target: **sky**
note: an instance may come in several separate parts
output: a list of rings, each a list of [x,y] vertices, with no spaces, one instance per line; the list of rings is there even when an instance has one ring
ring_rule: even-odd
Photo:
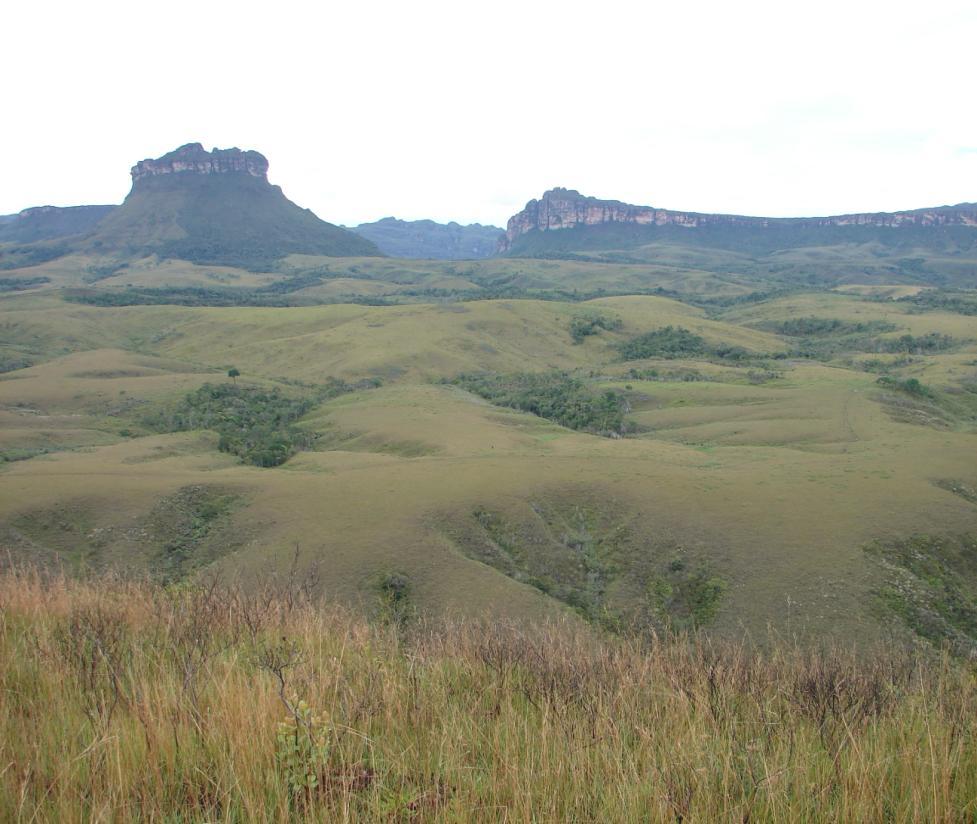
[[[977,114],[974,61],[977,26],[976,0],[941,0],[935,3],[869,0],[644,2],[545,0],[350,2],[124,2],[39,0],[7,4],[1,16],[3,27],[0,215],[30,206],[121,202],[130,188],[129,167],[188,142],[261,151],[270,161],[269,179],[294,201],[333,223],[352,225],[391,216],[501,225],[530,199],[557,185],[591,195],[679,210],[787,216],[894,210],[977,200]]]

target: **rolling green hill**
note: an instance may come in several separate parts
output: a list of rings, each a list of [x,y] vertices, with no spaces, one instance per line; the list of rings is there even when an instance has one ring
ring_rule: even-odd
[[[967,565],[967,541],[977,530],[977,327],[974,315],[852,292],[809,292],[705,308],[662,296],[626,295],[582,301],[499,299],[374,306],[349,304],[295,307],[95,306],[65,302],[51,289],[0,298],[0,342],[8,370],[0,376],[0,544],[13,558],[181,577],[209,568],[255,580],[288,563],[298,545],[301,575],[315,573],[321,595],[372,610],[389,575],[407,581],[411,606],[423,612],[538,618],[559,613],[612,628],[636,621],[734,636],[775,628],[805,637],[864,642],[892,636],[973,649],[974,575]],[[246,458],[280,442],[299,450],[278,467],[256,466]],[[421,264],[381,259],[356,273],[387,277]],[[583,277],[587,264],[540,261],[554,280]],[[624,414],[613,432],[585,417],[598,406]],[[195,430],[192,418],[202,396],[209,405]],[[547,393],[538,405],[526,386]]]

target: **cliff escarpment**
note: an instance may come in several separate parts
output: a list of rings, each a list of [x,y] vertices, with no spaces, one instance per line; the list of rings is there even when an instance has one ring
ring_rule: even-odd
[[[542,233],[585,227],[677,227],[683,229],[701,229],[718,230],[726,235],[739,229],[741,237],[767,235],[771,237],[785,235],[785,230],[794,233],[822,229],[846,229],[856,227],[881,228],[913,228],[917,229],[959,227],[977,230],[977,204],[964,204],[888,213],[867,213],[805,218],[774,218],[678,211],[587,197],[572,189],[556,188],[544,193],[541,198],[529,201],[524,209],[509,219],[505,236],[500,240],[499,253],[519,252],[522,239],[533,233]],[[654,237],[649,233],[632,235],[637,239]]]
[[[134,188],[144,179],[166,175],[191,175],[245,174],[267,181],[268,160],[260,153],[252,150],[244,151],[237,148],[205,150],[200,143],[188,143],[156,159],[145,159],[132,166],[131,173]]]

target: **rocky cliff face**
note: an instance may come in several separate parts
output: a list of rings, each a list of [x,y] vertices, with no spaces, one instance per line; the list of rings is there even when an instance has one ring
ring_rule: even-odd
[[[157,159],[147,159],[139,162],[130,169],[134,185],[145,179],[163,175],[182,174],[209,175],[243,173],[262,179],[267,179],[268,160],[257,151],[243,151],[237,148],[205,150],[200,143],[189,143]]]
[[[499,252],[504,253],[510,250],[517,239],[531,231],[546,231],[614,223],[663,226],[671,225],[692,228],[704,226],[735,226],[749,228],[790,225],[815,227],[824,226],[977,226],[977,203],[891,213],[857,214],[809,218],[772,218],[684,212],[626,204],[619,201],[599,199],[582,195],[575,190],[557,188],[545,192],[541,198],[529,201],[524,209],[509,219],[505,236],[500,241]]]

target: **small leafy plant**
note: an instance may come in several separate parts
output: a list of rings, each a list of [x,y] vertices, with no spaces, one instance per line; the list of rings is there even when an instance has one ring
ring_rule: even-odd
[[[306,797],[318,787],[320,776],[328,760],[330,735],[328,723],[303,700],[291,701],[289,717],[279,723],[276,736],[276,757],[287,782],[291,795],[298,797]]]

